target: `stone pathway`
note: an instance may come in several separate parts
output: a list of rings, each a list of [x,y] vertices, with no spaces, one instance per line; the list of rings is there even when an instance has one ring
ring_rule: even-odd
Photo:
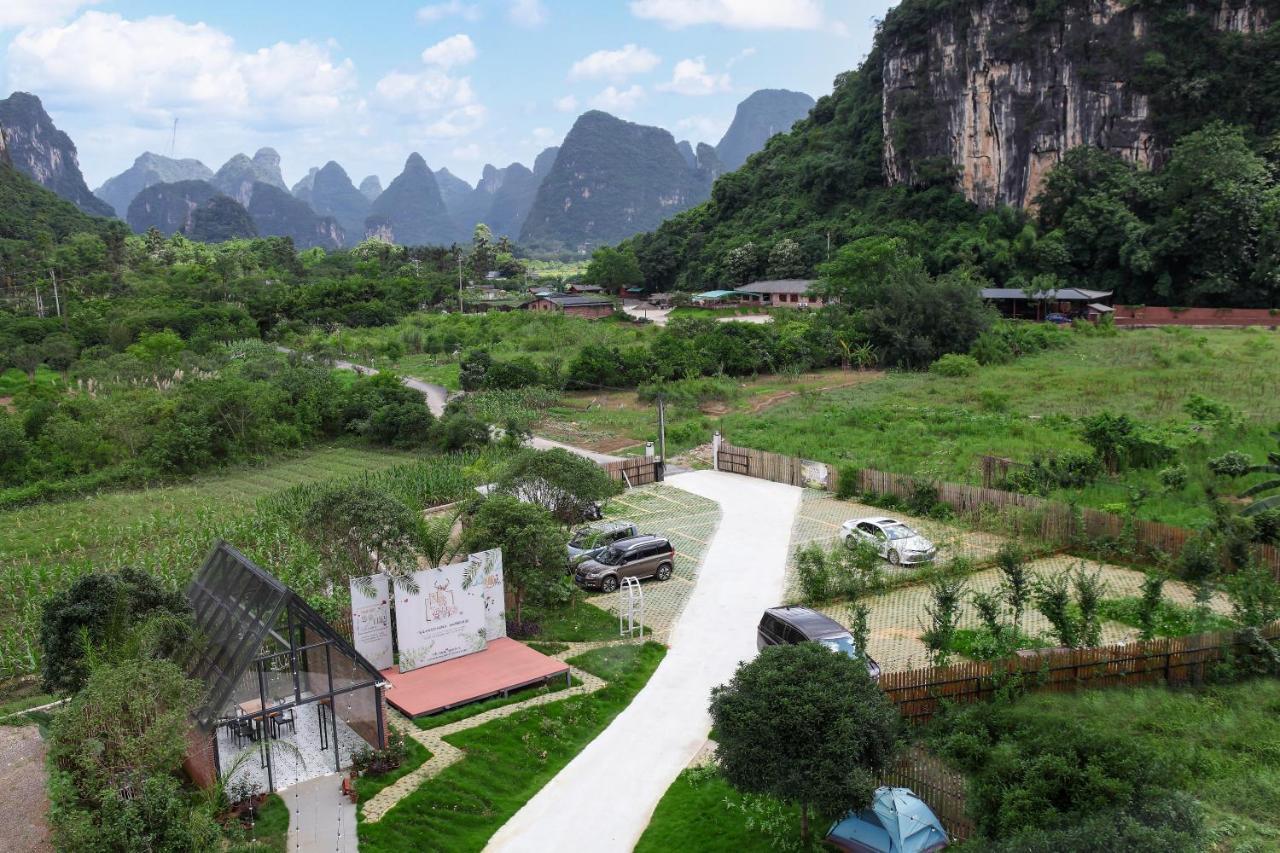
[[[303,853],[357,853],[357,822],[355,805],[341,793],[342,774],[332,774],[302,782],[278,793],[291,811],[286,849]]]
[[[49,839],[49,831],[46,820],[49,804],[46,793],[45,744],[36,726],[5,726],[0,726],[0,813],[6,817],[0,824],[0,849],[9,853],[43,853],[54,849]]]
[[[465,757],[465,752],[444,740],[450,735],[500,719],[530,708],[573,697],[593,693],[607,686],[607,681],[571,665],[571,676],[578,683],[569,688],[539,695],[527,700],[496,708],[431,729],[421,729],[410,720],[389,709],[391,725],[426,748],[432,756],[420,766],[383,789],[361,805],[361,816],[365,822],[373,823],[378,821],[401,800],[425,782]],[[570,647],[552,657],[565,660],[596,648],[623,644],[630,641],[620,640],[566,643]]]

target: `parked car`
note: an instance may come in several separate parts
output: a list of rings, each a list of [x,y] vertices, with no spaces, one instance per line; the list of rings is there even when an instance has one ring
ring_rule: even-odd
[[[850,632],[836,621],[810,608],[801,606],[781,606],[765,610],[757,630],[757,648],[762,651],[766,646],[810,642],[818,642],[837,653],[865,660],[869,674],[874,680],[879,678],[881,670],[875,661],[856,647]]]
[[[639,528],[634,522],[619,520],[594,524],[577,529],[573,534],[567,546],[568,564],[570,572],[583,560],[597,556],[616,541],[640,536]]]
[[[931,561],[937,556],[937,545],[904,523],[888,517],[872,517],[846,520],[841,527],[841,536],[846,545],[852,545],[859,540],[868,542],[877,548],[878,553],[893,565],[912,565]]]
[[[675,550],[668,538],[647,534],[615,542],[596,557],[587,559],[580,563],[574,574],[575,582],[582,587],[609,592],[616,591],[624,578],[633,577],[640,580],[652,577],[664,581],[670,578],[674,570]]]
[[[1072,323],[1072,319],[1067,315],[1060,313],[1048,313],[1045,318],[1045,322],[1052,323],[1058,325],[1068,325]]]

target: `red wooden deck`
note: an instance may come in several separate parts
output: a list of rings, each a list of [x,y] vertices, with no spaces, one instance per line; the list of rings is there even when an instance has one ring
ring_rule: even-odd
[[[382,671],[382,676],[393,686],[386,691],[386,701],[408,716],[415,717],[431,714],[549,680],[557,676],[567,677],[569,668],[566,663],[547,656],[509,638],[501,638],[489,642],[486,650],[404,673],[393,667]]]

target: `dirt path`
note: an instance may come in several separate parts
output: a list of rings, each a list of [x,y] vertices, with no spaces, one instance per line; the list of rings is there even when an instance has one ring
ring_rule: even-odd
[[[36,726],[0,726],[0,815],[6,816],[0,823],[0,849],[10,853],[43,853],[54,849],[49,839],[49,829],[46,821],[49,805],[46,794],[45,745]]]

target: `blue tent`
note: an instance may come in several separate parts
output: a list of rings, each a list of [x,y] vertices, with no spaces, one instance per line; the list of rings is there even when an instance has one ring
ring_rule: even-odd
[[[855,853],[926,853],[944,848],[948,843],[948,837],[931,809],[908,788],[881,787],[876,790],[871,806],[858,812],[850,812],[842,819],[833,824],[826,837],[828,842],[837,848]]]

